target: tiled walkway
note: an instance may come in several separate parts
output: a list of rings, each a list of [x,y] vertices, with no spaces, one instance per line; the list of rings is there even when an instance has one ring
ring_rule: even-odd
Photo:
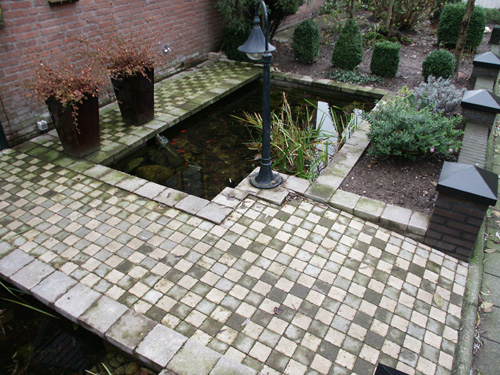
[[[6,150],[0,159],[0,274],[27,289],[65,315],[106,336],[110,341],[159,367],[181,374],[336,374],[371,374],[379,362],[412,374],[447,374],[451,371],[467,271],[466,265],[413,240],[347,213],[301,198],[287,200],[279,206],[249,195],[242,195],[227,218],[218,224],[140,196],[77,171],[81,162],[65,157],[61,159],[32,156],[18,150]]]

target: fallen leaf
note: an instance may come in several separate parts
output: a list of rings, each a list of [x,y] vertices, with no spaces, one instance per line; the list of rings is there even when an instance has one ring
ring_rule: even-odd
[[[334,247],[332,247],[326,250],[329,252],[332,252],[334,249]]]
[[[493,308],[494,304],[493,303],[485,301],[483,301],[481,306],[483,310],[485,313],[489,313],[493,312],[492,306]]]
[[[216,334],[216,335],[225,331],[227,329],[222,328],[224,329],[219,330]]]
[[[493,210],[492,212],[494,216],[499,217],[500,217],[500,211],[496,210]]]
[[[254,160],[260,160],[262,157],[262,155],[260,154],[256,154],[254,158]]]
[[[493,253],[497,251],[499,249],[495,249],[489,248],[491,249],[486,249],[485,252],[488,253]]]
[[[275,307],[274,310],[274,314],[279,315],[283,312],[283,309],[279,307]]]
[[[240,325],[242,326],[246,326],[250,321],[250,319],[248,318]]]
[[[436,291],[433,298],[436,305],[440,308],[442,308],[444,305],[444,300],[441,295],[437,292]]]

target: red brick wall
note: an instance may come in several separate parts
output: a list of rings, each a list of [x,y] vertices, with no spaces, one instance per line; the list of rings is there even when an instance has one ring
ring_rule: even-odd
[[[219,51],[222,40],[222,29],[221,18],[215,7],[215,0],[81,0],[71,3],[49,5],[48,0],[1,0],[0,5],[4,15],[5,28],[0,29],[0,121],[10,146],[19,144],[39,134],[35,122],[48,114],[44,105],[24,96],[23,82],[32,74],[30,66],[41,57],[49,61],[79,48],[78,42],[73,41],[72,37],[84,37],[97,42],[108,33],[116,28],[132,33],[144,39],[145,43],[156,43],[159,51],[164,43],[169,43],[172,53],[164,56],[164,61],[155,68],[155,73],[163,73],[172,67],[190,63],[204,58],[209,51]],[[317,11],[323,0],[311,0],[303,6],[291,22],[300,20]]]

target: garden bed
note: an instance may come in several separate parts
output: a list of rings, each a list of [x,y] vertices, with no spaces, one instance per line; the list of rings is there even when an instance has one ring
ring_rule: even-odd
[[[435,189],[442,166],[443,160],[422,159],[415,161],[375,160],[365,153],[358,161],[340,187],[343,190],[391,204],[430,214],[437,196]],[[395,92],[405,86],[411,89],[417,86],[422,80],[422,62],[429,53],[437,48],[436,27],[425,20],[415,30],[405,33],[414,43],[401,47],[401,57],[397,77],[362,83],[363,85],[386,89]],[[330,61],[337,34],[328,32],[329,25],[321,15],[315,19],[322,27],[322,42],[317,62],[311,65],[296,63],[291,45],[292,27],[279,33],[273,43],[277,48],[277,52],[273,54],[273,66],[280,71],[310,76],[314,78],[330,78],[333,67]],[[456,88],[470,89],[469,80],[472,70],[472,55],[465,55],[460,65],[459,73],[451,80]],[[361,30],[373,28],[376,24],[368,12],[360,11],[355,14]],[[369,76],[372,48],[365,48],[362,62],[359,66],[359,75],[365,77]],[[485,34],[483,40],[476,53],[488,52],[489,34]]]

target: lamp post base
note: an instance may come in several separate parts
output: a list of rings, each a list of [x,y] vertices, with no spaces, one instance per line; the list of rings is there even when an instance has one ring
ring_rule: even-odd
[[[250,176],[249,179],[250,183],[255,187],[262,189],[271,189],[276,187],[281,184],[281,177],[279,173],[275,173],[271,171],[267,172],[263,171],[263,168],[261,167],[260,171]]]

